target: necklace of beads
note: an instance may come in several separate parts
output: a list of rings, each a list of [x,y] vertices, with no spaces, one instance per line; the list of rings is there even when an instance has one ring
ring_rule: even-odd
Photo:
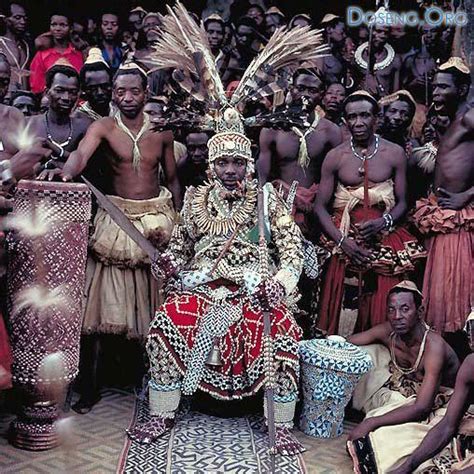
[[[396,334],[394,333],[391,334],[390,347],[390,353],[392,362],[395,368],[400,372],[405,375],[413,373],[417,371],[420,363],[423,356],[427,338],[430,329],[428,325],[424,324],[425,331],[423,337],[417,357],[413,366],[408,368],[406,368],[399,366],[396,360],[395,349],[395,342]]]
[[[373,158],[377,153],[379,149],[380,138],[379,135],[375,134],[375,145],[374,150],[371,154],[367,155],[361,155],[356,151],[353,139],[353,137],[351,137],[351,139],[350,143],[352,152],[355,157],[362,161],[362,165],[358,170],[359,174],[363,175],[365,172],[364,166],[365,162]]]
[[[193,213],[196,218],[196,223],[200,231],[205,234],[215,235],[228,235],[245,222],[255,213],[255,209],[257,198],[257,191],[256,187],[247,185],[247,189],[245,195],[240,199],[234,202],[232,206],[228,206],[224,199],[220,197],[218,190],[210,185],[197,187],[192,205]]]
[[[69,116],[69,129],[68,138],[64,141],[60,143],[55,140],[52,135],[50,130],[50,126],[48,117],[48,113],[45,114],[45,119],[47,136],[48,140],[55,145],[61,149],[69,145],[72,139],[73,131],[72,122],[72,120]]]
[[[389,66],[392,62],[395,56],[395,52],[393,48],[390,44],[385,44],[384,47],[387,54],[385,58],[380,61],[375,63],[374,67],[374,71],[382,70]],[[363,57],[363,53],[368,47],[368,42],[365,42],[356,49],[354,56],[355,61],[358,66],[365,70],[368,68],[368,62]]]

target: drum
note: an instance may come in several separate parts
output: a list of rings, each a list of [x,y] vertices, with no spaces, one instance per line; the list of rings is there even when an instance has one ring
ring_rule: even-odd
[[[299,422],[301,430],[308,435],[320,438],[333,438],[342,435],[343,427],[344,410],[351,397],[357,383],[362,375],[369,371],[373,366],[370,356],[362,349],[345,341],[341,336],[331,336],[327,339],[315,339],[301,342],[299,351],[302,371],[303,406]]]
[[[33,450],[49,449],[58,443],[53,425],[58,416],[58,406],[47,396],[53,386],[67,386],[78,374],[80,340],[82,320],[82,305],[86,263],[89,225],[91,217],[91,195],[86,185],[73,183],[61,183],[23,180],[19,182],[14,197],[12,229],[8,233],[8,301],[10,336],[13,354],[12,378],[14,386],[21,389],[25,402],[17,420],[13,422],[11,442],[18,447]],[[57,368],[46,373],[42,369],[45,359],[52,354]]]

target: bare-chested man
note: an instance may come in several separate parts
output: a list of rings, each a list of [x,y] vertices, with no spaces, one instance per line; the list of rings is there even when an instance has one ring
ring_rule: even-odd
[[[100,48],[90,48],[88,56],[80,72],[80,77],[82,96],[85,100],[76,110],[75,115],[86,118],[90,124],[104,117],[110,116],[112,113],[111,98],[112,100],[112,73],[110,67],[103,57]],[[93,155],[83,173],[93,184],[101,190],[106,193],[110,192],[111,182],[111,171],[110,164],[103,161],[103,146],[100,146]]]
[[[323,83],[316,70],[301,69],[295,72],[291,89],[292,106],[291,111],[296,115],[303,115],[308,114],[308,127],[304,129],[293,127],[289,130],[262,129],[260,136],[260,155],[257,163],[261,180],[265,182],[272,178],[276,178],[274,185],[287,193],[294,180],[299,183],[294,203],[296,208],[295,220],[300,226],[306,237],[314,241],[316,229],[312,211],[320,176],[322,162],[328,151],[341,143],[342,139],[341,131],[337,125],[322,117],[320,111],[316,108],[321,102],[324,91]]]
[[[345,24],[342,17],[332,14],[326,14],[321,21],[321,27],[324,28],[324,33],[325,39],[330,48],[330,53],[319,60],[318,67],[321,72],[326,83],[341,82],[345,73],[345,66],[342,54],[342,50],[347,36]]]
[[[358,91],[347,97],[343,111],[352,138],[329,152],[324,161],[315,209],[324,234],[323,245],[334,252],[323,280],[318,326],[332,333],[350,334],[357,318],[357,327],[363,330],[385,321],[385,309],[387,294],[391,287],[402,280],[405,273],[414,270],[414,261],[424,256],[424,252],[417,244],[415,238],[399,225],[406,213],[406,158],[404,150],[399,146],[381,138],[374,133],[379,104],[366,91]]]
[[[12,107],[2,104],[8,92],[11,74],[11,69],[8,60],[4,54],[0,52],[0,121],[2,125],[0,131],[0,160],[10,159],[19,149],[17,137],[18,137],[18,130],[24,128],[25,124],[25,120],[23,114],[18,110]]]
[[[427,460],[432,458],[446,447],[452,439],[458,434],[463,423],[464,417],[469,408],[474,402],[474,354],[471,354],[465,359],[460,368],[457,375],[453,394],[450,400],[446,413],[441,421],[427,433],[423,441],[417,448],[404,462],[400,467],[390,472],[392,474],[410,474],[414,471]],[[471,448],[471,454],[457,464],[451,466],[452,472],[464,473],[467,474],[474,469],[474,456]],[[470,345],[472,350],[474,350],[474,340],[471,333]],[[472,438],[472,427],[467,434]],[[472,413],[470,416],[472,420]]]
[[[51,150],[45,145],[44,140],[34,140],[29,136],[25,127],[25,119],[22,113],[18,109],[2,104],[7,94],[10,81],[10,66],[5,56],[0,52],[0,121],[1,125],[0,134],[0,163],[4,160],[8,160],[8,165],[11,169],[13,176],[16,180],[32,175],[36,166],[43,157],[51,153]],[[5,163],[3,163],[1,168],[5,168]]]
[[[29,90],[29,64],[32,58],[32,53],[29,44],[25,37],[27,32],[28,19],[26,11],[23,5],[14,1],[5,2],[8,7],[6,13],[5,22],[6,30],[5,35],[0,37],[0,51],[5,54],[11,67],[12,72],[9,89],[9,93],[19,89],[24,90]]]
[[[104,145],[105,151],[104,158],[111,166],[113,195],[108,197],[120,207],[139,230],[159,248],[166,246],[172,231],[175,213],[173,203],[179,208],[182,203],[173,150],[173,137],[171,132],[158,133],[151,131],[149,117],[143,112],[147,90],[147,78],[145,73],[134,64],[119,69],[113,81],[113,100],[119,110],[114,117],[106,117],[93,123],[78,148],[70,157],[61,171],[50,172],[49,179],[54,174],[61,176],[63,180],[69,180],[81,173],[100,144]],[[150,321],[158,304],[158,292],[149,271],[148,257],[111,219],[105,210],[99,209],[95,218],[95,229],[90,242],[92,257],[89,262],[87,272],[87,300],[82,331],[86,334],[124,334],[132,338],[141,338],[146,335]],[[80,413],[87,412],[98,398],[97,387],[91,379],[88,390],[75,408]],[[159,165],[163,168],[169,190],[159,182]]]
[[[384,25],[376,24],[373,28],[371,49],[372,47],[375,61],[373,74],[367,74],[369,47],[368,42],[361,44],[357,49],[355,53],[355,61],[358,67],[360,76],[359,86],[370,93],[375,97],[379,98],[392,93],[399,89],[400,79],[401,59],[388,42],[389,36],[389,27]]]
[[[226,70],[221,72],[224,85],[227,86],[230,82],[240,80],[244,72],[256,55],[257,52],[252,47],[256,37],[257,25],[253,19],[246,17],[242,17],[235,23],[235,48],[232,49]]]
[[[421,47],[413,54],[406,57],[402,67],[402,73],[403,83],[405,87],[414,97],[419,104],[424,104],[428,106],[430,102],[431,87],[430,86],[436,66],[436,61],[440,46],[439,43],[439,30],[434,26],[429,24],[425,24],[418,29],[421,34]]]
[[[354,393],[354,404],[366,412],[365,420],[354,428],[349,435],[348,448],[354,463],[355,472],[385,472],[410,453],[417,447],[430,427],[430,416],[447,403],[453,387],[459,364],[458,358],[451,347],[423,321],[422,295],[413,282],[403,281],[390,290],[387,301],[387,322],[378,325],[367,331],[351,336],[348,341],[357,345],[366,346],[376,364],[375,369],[365,377],[364,383]],[[383,347],[371,345],[380,343]]]
[[[79,96],[79,75],[73,67],[63,64],[61,59],[58,64],[49,69],[46,74],[46,93],[49,105],[45,114],[37,115],[30,118],[27,128],[28,132],[36,137],[45,139],[52,152],[49,160],[44,165],[45,169],[50,169],[63,166],[72,151],[76,149],[79,143],[83,138],[91,121],[82,115],[71,115]]]
[[[440,66],[434,78],[433,101],[436,112],[446,112],[453,117],[452,123],[443,137],[437,152],[434,183],[435,193],[417,203],[417,208],[414,217],[418,228],[427,238],[428,258],[425,271],[423,292],[426,298],[426,321],[441,332],[456,332],[463,328],[472,305],[473,283],[472,270],[473,266],[474,192],[474,108],[468,106],[466,101],[470,84],[469,68],[458,58],[452,58],[447,62]]]

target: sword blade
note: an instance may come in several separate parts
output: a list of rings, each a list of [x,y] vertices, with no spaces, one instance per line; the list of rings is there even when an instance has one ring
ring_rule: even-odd
[[[120,208],[116,206],[116,205],[83,176],[81,178],[95,196],[99,204],[110,216],[115,223],[138,245],[141,249],[147,253],[151,260],[155,258],[158,252],[151,242],[139,231],[127,217]]]

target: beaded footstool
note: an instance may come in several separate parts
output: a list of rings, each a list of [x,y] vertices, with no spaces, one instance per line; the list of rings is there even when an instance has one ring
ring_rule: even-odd
[[[302,374],[303,407],[299,422],[300,429],[307,435],[322,438],[332,438],[340,436],[343,431],[344,410],[351,397],[357,383],[361,376],[370,370],[373,366],[370,356],[362,349],[345,341],[341,336],[331,336],[327,339],[315,339],[301,342],[299,348]]]

